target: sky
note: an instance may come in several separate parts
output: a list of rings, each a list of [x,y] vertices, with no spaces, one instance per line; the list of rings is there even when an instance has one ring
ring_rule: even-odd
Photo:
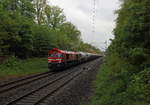
[[[100,49],[104,51],[109,45],[110,44],[110,40],[108,39],[114,39],[113,32],[112,32],[115,27],[115,20],[117,16],[118,15],[114,14],[115,10],[119,9],[119,0],[95,0],[95,8],[94,5],[94,0],[50,0],[50,5],[56,5],[63,9],[65,16],[66,14],[67,21],[71,22],[80,30],[82,35],[81,37],[84,42],[91,44]],[[95,11],[95,13],[92,12]],[[94,17],[92,16],[95,15]],[[93,9],[94,8],[96,9]],[[96,28],[93,28],[94,27]]]

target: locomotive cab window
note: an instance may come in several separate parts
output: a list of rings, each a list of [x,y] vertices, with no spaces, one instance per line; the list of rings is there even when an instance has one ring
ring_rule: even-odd
[[[57,57],[61,57],[61,54],[57,53],[56,56]]]
[[[56,54],[50,54],[49,57],[64,57],[64,55],[59,53],[54,53]]]
[[[49,57],[53,57],[55,55],[51,54],[50,53]]]

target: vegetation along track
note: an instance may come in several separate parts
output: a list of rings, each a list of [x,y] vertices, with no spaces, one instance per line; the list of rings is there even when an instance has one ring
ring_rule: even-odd
[[[26,84],[27,82],[25,84],[23,83],[19,85],[21,87],[16,87],[16,86],[10,90],[6,92],[6,91],[0,95],[0,99],[1,99],[0,105],[38,105],[40,103],[56,91],[58,90],[69,82],[74,78],[81,74],[84,69],[82,66],[85,65],[88,63],[80,65],[81,67],[77,67],[80,68],[79,70],[74,68],[73,70],[69,70],[57,73],[54,73],[56,74],[51,73],[48,75],[52,74],[54,75],[49,76],[45,76],[45,78],[42,78],[36,81],[32,81],[35,82],[36,82],[40,85],[35,84],[35,87],[33,83],[28,80],[28,84]],[[19,94],[14,95],[14,94],[19,91]],[[30,87],[33,86],[33,87],[31,90]],[[18,90],[23,90],[22,92],[21,92]],[[91,61],[90,63],[92,63]],[[38,78],[40,78],[39,76]]]

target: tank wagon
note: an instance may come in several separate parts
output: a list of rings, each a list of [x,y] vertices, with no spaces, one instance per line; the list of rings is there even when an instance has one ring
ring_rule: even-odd
[[[62,70],[71,66],[83,63],[88,61],[93,60],[97,58],[101,57],[101,55],[93,54],[92,53],[80,52],[67,51],[61,50],[57,48],[54,48],[48,52],[48,67],[50,71],[55,71]]]

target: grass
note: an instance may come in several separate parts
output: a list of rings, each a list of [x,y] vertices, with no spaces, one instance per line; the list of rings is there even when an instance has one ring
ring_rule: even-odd
[[[47,64],[47,58],[32,58],[24,60],[20,60],[15,58],[16,57],[13,57],[10,59],[5,63],[4,64],[0,64],[0,79],[8,79],[16,77],[24,76],[34,74],[48,71]]]
[[[95,81],[94,84],[96,88],[95,89],[95,93],[93,97],[92,96],[91,104],[89,105],[150,105],[150,100],[149,96],[150,94],[149,90],[150,84],[148,84],[148,83],[150,79],[148,78],[150,74],[150,69],[146,69],[136,74],[132,75],[132,79],[131,76],[126,74],[126,72],[117,73],[117,76],[115,73],[117,72],[112,71],[112,70],[109,66],[109,65],[104,63],[101,68],[100,68]],[[127,68],[123,66],[122,69]],[[126,78],[130,78],[131,80],[127,81],[129,80]]]
[[[117,78],[112,78],[112,72],[108,65],[104,63],[101,67],[97,75],[96,80],[94,84],[96,88],[95,90],[95,94],[92,99],[91,101],[91,105],[130,105],[132,104],[128,104],[128,100],[127,102],[123,102],[126,100],[126,94],[123,92],[122,91],[124,84],[124,83],[121,79]]]
[[[102,102],[106,103],[104,102],[105,100],[105,98],[111,98],[109,97],[101,96],[104,94],[108,94],[108,91],[110,89],[105,89],[108,88],[109,86],[109,83],[107,86],[108,86],[108,87],[103,87],[107,85],[106,84],[108,82],[106,82],[109,77],[110,73],[109,69],[104,63],[100,68],[98,72],[96,78],[96,82],[95,80],[94,84],[96,88],[95,91],[95,95],[93,97],[91,101],[91,104],[89,105],[103,105]],[[108,96],[110,95],[106,95]]]

